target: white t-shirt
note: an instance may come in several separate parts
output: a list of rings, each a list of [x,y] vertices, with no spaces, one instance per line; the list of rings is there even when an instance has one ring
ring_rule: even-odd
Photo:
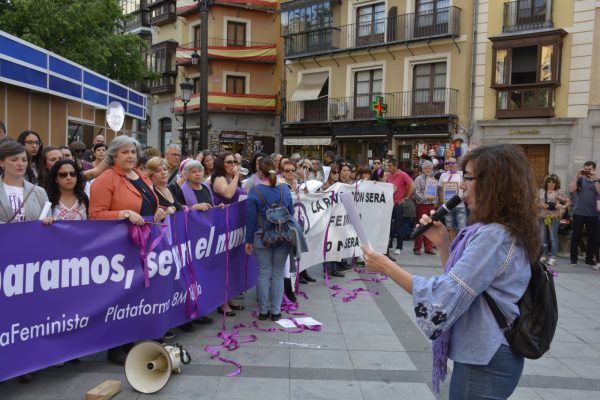
[[[453,195],[458,194],[462,199],[463,195],[463,191],[460,187],[462,180],[462,171],[457,171],[453,173],[447,172],[442,173],[438,181],[438,187],[440,187],[442,191],[443,199],[444,203],[448,201]],[[457,206],[464,207],[464,203],[462,202]]]
[[[21,222],[25,221],[25,216],[23,203],[24,199],[24,187],[17,187],[5,184],[4,183],[4,188],[8,198],[9,202],[14,213],[17,213],[16,217],[14,218],[12,222]]]

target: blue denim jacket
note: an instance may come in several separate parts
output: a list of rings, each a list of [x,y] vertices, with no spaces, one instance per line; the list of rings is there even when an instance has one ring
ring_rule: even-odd
[[[463,253],[454,266],[447,274],[431,278],[413,276],[413,301],[419,328],[432,340],[439,336],[442,331],[452,328],[449,350],[449,358],[462,363],[481,365],[487,365],[502,343],[508,344],[494,317],[481,293],[486,290],[509,320],[514,320],[519,314],[517,303],[525,291],[531,276],[530,265],[526,250],[514,241],[510,233],[504,226],[497,224],[488,224],[480,228],[468,242]]]

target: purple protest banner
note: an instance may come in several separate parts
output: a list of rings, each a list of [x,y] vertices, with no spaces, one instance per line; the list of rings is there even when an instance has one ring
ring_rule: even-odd
[[[171,217],[161,241],[147,257],[149,288],[144,285],[144,269],[139,249],[129,236],[128,223],[121,221],[58,222],[46,227],[38,221],[0,225],[0,241],[2,248],[0,264],[0,381],[4,380],[75,358],[134,341],[162,337],[166,330],[189,320],[185,308],[190,306],[188,285],[196,281],[199,294],[196,303],[200,315],[207,314],[225,301],[226,253],[228,247],[229,272],[228,299],[256,285],[256,267],[254,257],[247,257],[244,251],[246,204],[242,202],[228,206],[228,212],[217,207],[205,212],[192,211],[188,214],[187,227],[185,214],[181,212]],[[153,224],[150,242],[159,236],[162,227]],[[185,264],[188,257],[192,262],[193,274]]]

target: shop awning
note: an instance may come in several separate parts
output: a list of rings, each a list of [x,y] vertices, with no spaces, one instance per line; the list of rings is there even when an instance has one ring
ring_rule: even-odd
[[[328,78],[328,72],[322,72],[320,73],[303,74],[301,77],[300,82],[296,90],[292,96],[291,101],[303,101],[314,100],[318,99],[318,96],[322,89],[324,84]]]
[[[331,137],[288,137],[283,139],[283,144],[286,145],[300,146],[307,145],[331,145]]]

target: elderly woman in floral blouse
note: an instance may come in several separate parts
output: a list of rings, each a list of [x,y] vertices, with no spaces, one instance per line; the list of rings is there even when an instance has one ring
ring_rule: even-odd
[[[429,215],[430,211],[435,209],[436,201],[437,185],[438,183],[433,174],[433,162],[426,160],[421,164],[421,173],[414,181],[415,185],[416,215],[419,216],[425,214]],[[413,252],[416,256],[421,254],[421,248],[424,242],[425,253],[435,255],[432,242],[425,235],[421,235],[415,238]]]

